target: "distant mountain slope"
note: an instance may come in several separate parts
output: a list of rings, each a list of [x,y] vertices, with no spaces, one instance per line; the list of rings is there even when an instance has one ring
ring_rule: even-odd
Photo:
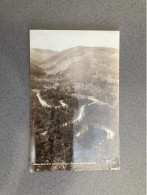
[[[79,46],[65,50],[56,54],[50,58],[48,63],[43,66],[45,70],[48,74],[56,74],[63,75],[70,79],[71,82],[74,83],[74,86],[77,92],[87,95],[92,95],[102,100],[107,102],[112,103],[114,99],[118,98],[118,92],[117,94],[118,88],[119,66],[118,67],[119,60],[118,56],[119,54],[117,49],[110,48],[96,47],[83,47]]]
[[[111,48],[95,47],[89,47],[80,46],[72,48],[59,52],[50,58],[49,63],[46,63],[46,68],[55,67],[54,72],[57,72],[61,70],[65,70],[67,67],[73,63],[80,61],[84,61],[87,59],[89,59],[92,65],[92,61],[93,59],[100,62],[100,60],[104,61],[106,63],[110,62],[111,63],[116,62],[117,58],[116,57],[118,54],[118,50],[116,49]],[[90,67],[91,69],[91,66]]]
[[[31,64],[39,65],[37,66],[43,65],[43,64],[48,62],[49,58],[57,53],[58,53],[58,52],[50,50],[45,49],[41,49],[35,48],[34,49],[30,49],[30,60]]]
[[[40,67],[49,75],[58,75],[63,76],[69,79],[74,85],[76,92],[85,95],[91,95],[101,100],[110,103],[108,104],[113,104],[114,100],[118,100],[119,70],[118,59],[119,53],[117,49],[100,47],[89,47],[80,46],[72,48],[60,52],[56,52],[49,50],[35,49],[31,49],[31,64],[36,65]]]

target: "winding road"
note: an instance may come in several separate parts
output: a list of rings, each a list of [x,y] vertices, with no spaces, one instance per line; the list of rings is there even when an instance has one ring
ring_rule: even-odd
[[[87,99],[92,101],[92,102],[86,105],[81,106],[80,109],[79,113],[77,118],[72,121],[74,123],[81,122],[84,117],[85,113],[85,107],[88,106],[92,105],[93,104],[105,105],[111,107],[111,106],[106,103],[99,100],[92,96],[87,96]],[[113,140],[115,135],[114,132],[106,127],[102,126],[104,127],[100,127],[105,131],[106,131],[107,135],[107,139],[111,139]],[[47,103],[45,100],[43,100],[40,94],[41,93],[37,93],[36,95],[40,103],[43,107],[47,107],[51,108],[52,106],[48,104]],[[55,106],[55,108],[64,107],[68,107],[68,105],[67,104],[62,101],[64,100],[60,100],[61,106]],[[86,131],[88,131],[88,129],[84,129],[86,130],[82,130],[74,135],[76,136],[77,137],[78,137],[82,135]],[[62,125],[65,126],[66,126],[72,122],[67,122]],[[79,98],[84,98],[86,97],[82,95],[78,95]],[[45,135],[47,133],[45,132],[41,135]],[[98,127],[98,124],[97,125]]]

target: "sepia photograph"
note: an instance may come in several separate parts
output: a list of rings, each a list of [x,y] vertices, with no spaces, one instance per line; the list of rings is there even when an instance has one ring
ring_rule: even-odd
[[[74,171],[97,170],[120,170],[119,137],[119,43],[120,35],[119,31],[93,31],[87,30],[83,31],[79,30],[30,30],[30,120],[31,129],[30,135],[30,172],[53,171]]]

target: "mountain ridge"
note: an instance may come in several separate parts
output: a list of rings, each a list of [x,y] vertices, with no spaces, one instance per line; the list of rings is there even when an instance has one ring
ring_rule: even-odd
[[[119,70],[118,63],[119,57],[118,59],[119,51],[113,48],[97,47],[91,47],[79,46],[75,47],[59,52],[55,53],[46,60],[45,63],[40,63],[40,65],[38,61],[38,66],[42,68],[47,75],[60,75],[65,77],[71,81],[74,85],[76,92],[82,92],[83,94],[92,95],[98,98],[111,104],[118,96],[116,93],[119,84],[118,82]]]

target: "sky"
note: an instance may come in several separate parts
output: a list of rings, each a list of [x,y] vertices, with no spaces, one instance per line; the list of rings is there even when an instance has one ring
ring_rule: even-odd
[[[78,46],[100,47],[107,47],[119,49],[119,31],[90,31],[84,30],[86,31],[76,30],[30,30],[30,48],[36,48],[47,49],[55,51],[59,51],[66,50],[66,49]]]

